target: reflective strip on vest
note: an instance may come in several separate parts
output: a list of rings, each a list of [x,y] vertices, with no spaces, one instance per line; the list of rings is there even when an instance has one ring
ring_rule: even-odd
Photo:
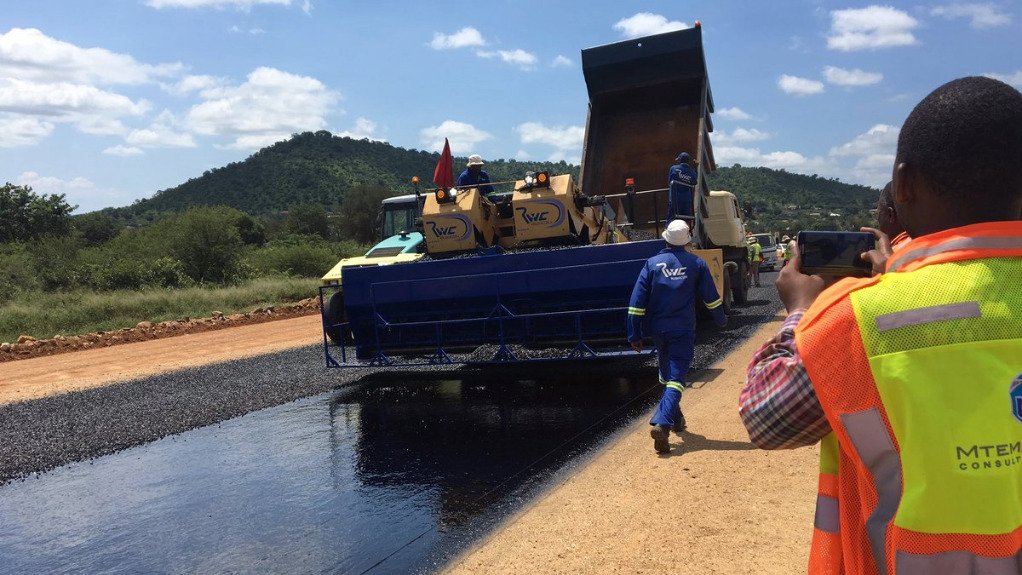
[[[886,272],[895,272],[913,261],[950,251],[963,250],[1001,249],[1022,248],[1022,238],[1009,236],[1002,237],[992,236],[968,237],[947,241],[935,246],[912,248],[911,244],[907,245],[903,253],[898,253],[889,264]]]
[[[984,557],[962,552],[947,552],[930,555],[920,555],[903,552],[898,552],[896,556],[896,571],[898,575],[955,575],[965,573],[987,575],[1017,575],[1022,572],[1022,550],[1013,557],[995,558]]]
[[[817,498],[814,522],[814,527],[822,531],[830,533],[839,533],[840,529],[838,498],[818,494]]]
[[[981,310],[978,302],[973,301],[953,304],[939,305],[876,316],[876,323],[878,331],[883,332],[893,329],[949,320],[981,317]]]
[[[839,507],[837,496],[837,485],[839,448],[836,435],[832,432],[822,439],[820,445],[820,475],[814,524],[817,529],[830,533],[836,534],[840,532]]]
[[[888,433],[882,417],[877,409],[871,409],[860,412],[844,414],[840,418],[860,459],[870,472],[878,497],[878,504],[866,522],[866,528],[878,572],[882,575],[886,573],[886,559],[885,546],[887,527],[894,517],[900,503],[902,488],[901,460]]]

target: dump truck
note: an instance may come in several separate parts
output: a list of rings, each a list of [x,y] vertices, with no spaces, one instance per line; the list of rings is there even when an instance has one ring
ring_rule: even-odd
[[[512,362],[557,359],[586,359],[634,354],[625,341],[626,303],[643,262],[663,248],[668,164],[680,150],[691,151],[699,175],[694,195],[693,251],[706,261],[727,309],[746,300],[748,263],[742,210],[733,193],[709,190],[704,175],[716,169],[709,137],[713,107],[699,27],[582,50],[583,72],[590,97],[580,182],[565,174],[530,173],[514,183],[512,192],[485,197],[476,189],[437,189],[419,196],[422,259],[401,265],[343,267],[343,281],[321,287],[321,302],[331,302],[338,292],[343,293],[343,312],[324,313],[324,343],[328,366]]]

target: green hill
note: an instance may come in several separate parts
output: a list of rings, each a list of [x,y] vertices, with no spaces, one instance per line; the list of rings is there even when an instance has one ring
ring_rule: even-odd
[[[348,192],[361,186],[386,188],[394,195],[412,192],[411,178],[419,175],[423,190],[429,189],[439,153],[403,149],[386,143],[335,136],[325,131],[302,133],[263,149],[244,160],[211,170],[176,187],[158,191],[153,197],[138,201],[129,207],[108,211],[113,215],[125,218],[138,217],[147,213],[178,212],[197,205],[222,205],[232,207],[253,215],[266,215],[280,212],[297,205],[318,205],[332,212],[342,203]],[[578,172],[578,168],[565,163],[531,162],[498,159],[487,161],[486,169],[494,182],[520,178],[528,170],[547,170],[553,173]],[[463,168],[468,158],[454,157],[456,175]]]
[[[335,136],[325,131],[303,133],[258,151],[245,160],[211,170],[176,187],[158,191],[153,197],[138,201],[128,207],[103,210],[120,220],[153,220],[156,214],[183,211],[191,206],[225,205],[258,217],[276,214],[299,205],[320,206],[331,212],[338,211],[349,191],[363,187],[382,189],[393,195],[412,192],[411,178],[418,175],[423,182],[422,189],[427,190],[440,154],[396,147],[386,143]],[[808,176],[765,168],[735,166],[720,168],[709,177],[710,188],[734,192],[746,210],[750,229],[758,231],[795,231],[799,229],[853,229],[873,221],[868,211],[875,207],[878,190],[812,175]],[[570,173],[578,177],[580,167],[562,162],[522,162],[514,160],[487,160],[486,169],[494,182],[518,179],[527,171],[547,170],[553,174]],[[467,158],[455,157],[455,169],[460,172]]]
[[[845,183],[815,175],[809,176],[761,167],[736,166],[720,168],[708,177],[710,189],[731,191],[738,197],[746,213],[748,228],[753,231],[791,233],[804,229],[834,229],[855,230],[864,225],[875,225],[874,217],[869,212],[876,207],[879,190],[865,186]]]

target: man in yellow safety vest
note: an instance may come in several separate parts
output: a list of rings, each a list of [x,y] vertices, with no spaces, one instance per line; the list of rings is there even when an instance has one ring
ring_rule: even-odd
[[[948,82],[923,99],[906,119],[899,135],[892,181],[893,200],[898,219],[912,240],[892,253],[888,236],[877,231],[879,249],[864,255],[879,273],[871,278],[846,278],[828,287],[823,277],[801,274],[798,249],[775,283],[789,314],[780,332],[755,354],[740,399],[740,414],[754,444],[767,449],[799,447],[822,441],[819,486],[809,572],[901,575],[1022,574],[1022,220],[1022,93],[991,78],[971,77]]]

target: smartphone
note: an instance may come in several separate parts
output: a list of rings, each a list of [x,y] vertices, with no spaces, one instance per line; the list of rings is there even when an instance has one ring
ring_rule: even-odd
[[[812,275],[869,277],[872,272],[871,262],[861,260],[860,254],[875,248],[875,237],[872,233],[862,232],[828,231],[803,231],[798,233],[796,239],[801,262],[801,273]]]

